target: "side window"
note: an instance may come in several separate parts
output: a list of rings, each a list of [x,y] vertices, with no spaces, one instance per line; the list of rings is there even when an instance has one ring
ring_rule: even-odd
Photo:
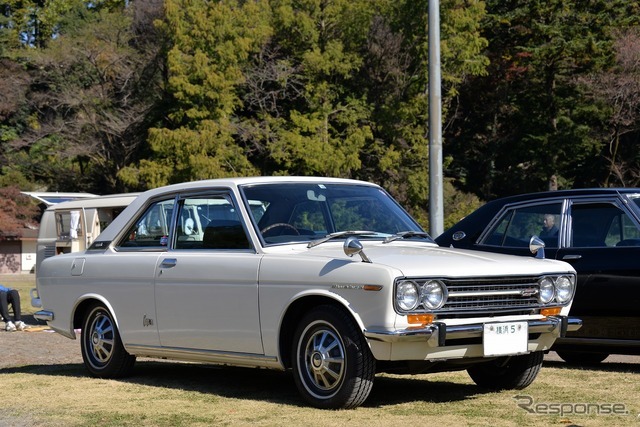
[[[72,240],[83,236],[82,224],[80,220],[81,214],[81,210],[74,210],[70,211],[58,211],[55,213],[57,229],[57,240]]]
[[[621,209],[613,203],[589,203],[587,204],[576,204],[572,206],[571,211],[572,222],[571,231],[571,247],[602,247],[625,246],[640,246],[640,232],[634,221]]]
[[[527,247],[531,236],[536,235],[543,239],[547,247],[553,248],[558,247],[558,242],[561,208],[561,203],[555,203],[511,209],[506,211],[499,220],[496,225],[487,236],[483,242],[486,245],[509,247]]]
[[[222,195],[217,196],[187,198],[180,202],[174,249],[250,249],[251,245],[244,230],[239,213],[229,197]]]
[[[142,216],[137,219],[133,226],[129,229],[124,238],[120,243],[118,247],[125,248],[137,248],[135,247],[165,249],[168,245],[168,240],[170,233],[170,225],[174,204],[174,198],[155,202],[149,206]]]

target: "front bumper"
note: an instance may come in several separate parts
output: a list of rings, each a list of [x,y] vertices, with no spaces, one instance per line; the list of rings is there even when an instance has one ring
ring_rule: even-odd
[[[477,324],[449,326],[442,322],[435,322],[425,327],[401,329],[371,328],[364,331],[365,337],[370,340],[390,343],[399,342],[406,342],[427,341],[433,347],[444,347],[446,340],[473,338],[481,338],[483,334],[483,323]],[[577,318],[565,316],[550,316],[545,318],[528,321],[528,334],[554,334],[558,339],[566,336],[567,331],[577,331],[582,325],[582,320]]]

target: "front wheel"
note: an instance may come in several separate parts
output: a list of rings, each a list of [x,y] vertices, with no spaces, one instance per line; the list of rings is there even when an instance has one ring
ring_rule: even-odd
[[[536,378],[542,366],[544,355],[542,351],[536,351],[529,354],[496,359],[490,362],[480,364],[472,367],[467,370],[468,374],[476,384],[484,388],[494,390],[517,389],[523,389],[530,385]]]
[[[102,378],[116,378],[128,375],[132,369],[136,358],[125,351],[117,327],[111,314],[102,304],[97,304],[89,308],[84,319],[81,336],[81,348],[84,364],[88,371],[94,376]]]
[[[292,351],[293,369],[295,383],[302,396],[313,406],[326,409],[354,408],[362,404],[370,394],[375,374],[375,360],[362,333],[348,314],[336,307],[324,304],[312,310],[303,318],[295,332]]]

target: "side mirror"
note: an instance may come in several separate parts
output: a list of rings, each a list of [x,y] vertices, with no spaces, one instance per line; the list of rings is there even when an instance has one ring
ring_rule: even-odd
[[[529,245],[529,249],[536,257],[537,258],[544,259],[545,255],[544,251],[545,245],[544,241],[537,236],[533,235],[530,240]]]
[[[371,261],[366,255],[363,251],[363,246],[359,240],[353,236],[349,236],[345,241],[343,247],[344,252],[347,256],[352,257],[357,254],[361,257],[363,262],[371,263]]]

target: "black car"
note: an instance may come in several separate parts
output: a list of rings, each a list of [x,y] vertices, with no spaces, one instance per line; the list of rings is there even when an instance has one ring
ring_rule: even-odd
[[[569,262],[579,273],[576,295],[570,314],[583,320],[583,327],[575,332],[569,332],[566,338],[557,340],[553,348],[565,361],[572,363],[599,363],[610,354],[640,354],[640,188],[581,189],[546,192],[513,196],[492,201],[483,206],[440,235],[435,241],[442,246],[531,256],[528,248],[531,235],[538,235],[545,243],[545,257]]]

